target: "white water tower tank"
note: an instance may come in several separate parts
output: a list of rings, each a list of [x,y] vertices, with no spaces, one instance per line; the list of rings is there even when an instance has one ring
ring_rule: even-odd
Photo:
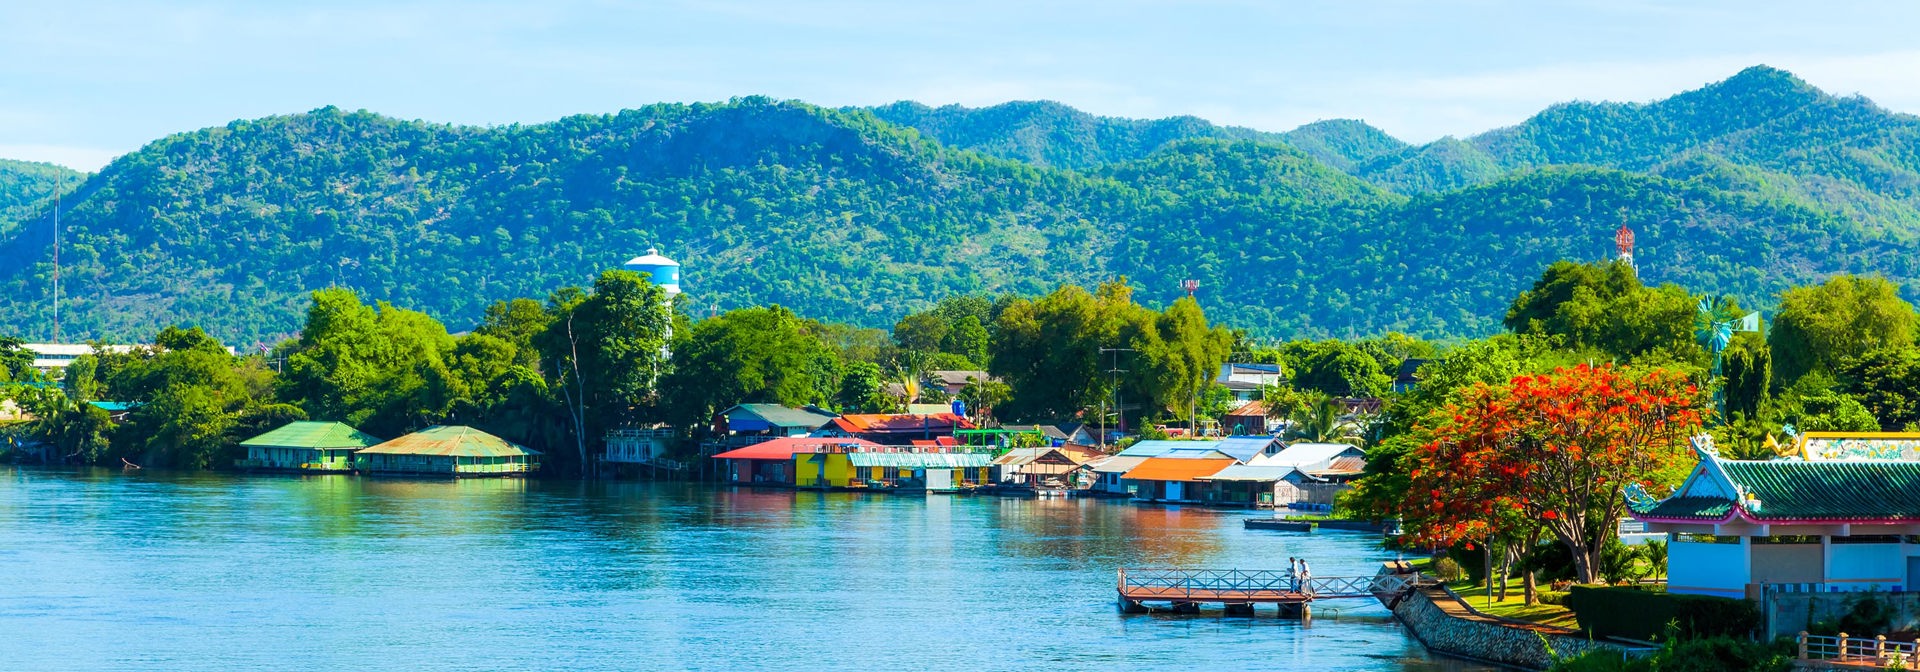
[[[659,254],[658,248],[649,248],[645,255],[633,258],[622,264],[625,270],[649,274],[653,283],[661,287],[670,299],[681,293],[680,284],[680,263]]]

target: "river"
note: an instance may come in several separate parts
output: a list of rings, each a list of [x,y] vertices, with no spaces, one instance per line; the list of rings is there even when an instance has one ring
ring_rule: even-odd
[[[798,670],[1481,670],[1427,654],[1377,604],[1358,600],[1321,602],[1310,625],[1260,612],[1258,617],[1123,615],[1114,607],[1115,568],[1125,566],[1285,568],[1288,556],[1309,557],[1316,576],[1370,574],[1387,553],[1367,534],[1324,532],[1310,535],[1242,530],[1238,513],[1093,500],[1019,500],[988,497],[907,497],[717,488],[693,484],[516,480],[415,481],[328,476],[255,476],[0,467],[0,667],[9,670]]]

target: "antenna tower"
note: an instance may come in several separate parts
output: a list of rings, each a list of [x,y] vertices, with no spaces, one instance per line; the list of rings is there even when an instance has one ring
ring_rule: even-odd
[[[1617,260],[1636,270],[1637,266],[1633,255],[1635,235],[1633,231],[1623,223],[1615,234],[1615,241],[1617,253]]]

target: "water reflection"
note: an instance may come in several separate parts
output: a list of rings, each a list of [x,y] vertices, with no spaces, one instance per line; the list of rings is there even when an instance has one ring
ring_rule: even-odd
[[[1459,663],[1430,660],[1376,604],[1323,602],[1312,625],[1272,617],[1120,615],[1113,605],[1114,568],[1124,566],[1282,567],[1290,554],[1314,558],[1317,573],[1368,572],[1388,555],[1363,534],[1292,535],[1242,530],[1234,513],[1098,501],[896,496],[704,487],[699,485],[500,480],[447,481],[0,469],[0,567],[0,657],[9,669],[89,670],[125,668],[223,670],[272,668],[453,669],[899,669],[903,670],[1210,669],[1462,670]]]

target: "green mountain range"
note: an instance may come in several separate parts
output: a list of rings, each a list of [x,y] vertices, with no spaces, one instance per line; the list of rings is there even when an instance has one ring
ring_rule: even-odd
[[[1266,337],[1362,335],[1393,329],[1433,336],[1472,336],[1496,330],[1508,301],[1554,259],[1605,259],[1622,222],[1637,230],[1643,279],[1739,296],[1745,305],[1769,305],[1779,289],[1837,272],[1879,272],[1907,282],[1920,249],[1920,119],[1822,93],[1784,72],[1757,66],[1720,83],[1649,104],[1573,103],[1556,106],[1515,127],[1412,147],[1358,121],[1322,121],[1281,134],[1218,126],[1192,117],[1149,121],[1097,117],[1054,103],[1015,103],[979,109],[899,103],[874,109],[832,109],[752,97],[719,104],[663,105],[534,125],[461,128],[329,108],[172,135],[118,159],[68,193],[62,256],[63,333],[97,338],[144,339],[163,324],[194,323],[231,342],[271,341],[296,330],[307,290],[336,284],[470,328],[488,302],[578,284],[655,244],[683,263],[684,308],[694,314],[775,302],[812,317],[880,327],[954,292],[1036,292],[1125,274],[1150,304],[1171,300],[1186,277],[1201,280],[1200,300],[1213,316]],[[29,214],[0,215],[0,253],[0,333],[49,337],[50,228],[41,201],[0,163],[0,209],[25,204]]]

